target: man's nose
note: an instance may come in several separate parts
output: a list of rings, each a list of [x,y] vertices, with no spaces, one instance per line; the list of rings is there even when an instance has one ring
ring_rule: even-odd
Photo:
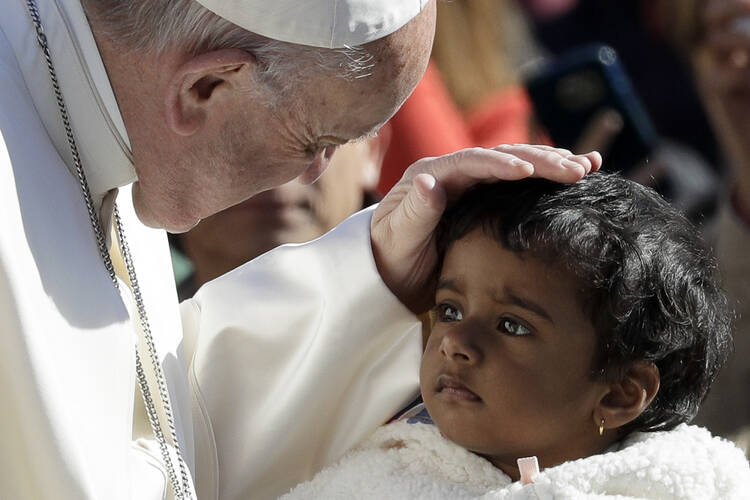
[[[441,354],[447,358],[457,363],[466,364],[475,364],[481,361],[482,354],[481,350],[475,341],[475,334],[469,324],[464,323],[452,327],[445,332],[441,340],[440,349]]]

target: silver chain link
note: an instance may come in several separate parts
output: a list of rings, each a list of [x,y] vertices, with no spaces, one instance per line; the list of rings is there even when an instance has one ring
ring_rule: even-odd
[[[191,495],[190,483],[186,465],[183,458],[176,432],[172,410],[169,401],[169,393],[153,339],[130,251],[125,236],[120,215],[115,205],[113,215],[121,252],[125,263],[134,296],[144,338],[155,375],[158,390],[164,410],[164,414],[176,454],[181,476],[183,493],[177,497],[190,499]],[[177,481],[168,451],[166,440],[163,434],[139,355],[136,349],[136,372],[144,399],[145,404],[150,421],[163,455],[169,462],[168,472],[174,485]],[[175,487],[176,497],[179,490]]]
[[[131,285],[142,331],[155,377],[161,402],[180,471],[180,481],[177,476],[169,451],[168,442],[163,430],[139,354],[136,348],[136,376],[143,397],[148,419],[158,443],[176,500],[193,500],[192,490],[186,464],[183,458],[176,431],[166,383],[150,329],[145,307],[119,213],[115,204],[113,212],[116,233]],[[105,235],[93,201],[75,140],[66,105],[64,101],[35,0],[27,0],[27,8],[37,34],[37,40],[45,58],[53,89],[71,152],[77,177],[81,188],[91,225],[94,232],[100,256],[115,287],[119,290],[116,272],[107,248]]]

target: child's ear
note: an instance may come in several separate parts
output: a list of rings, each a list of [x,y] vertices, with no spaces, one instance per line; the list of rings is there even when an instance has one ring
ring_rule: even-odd
[[[639,361],[631,364],[620,379],[609,384],[607,392],[600,399],[593,413],[594,425],[598,430],[602,426],[604,431],[616,429],[632,421],[642,414],[657,394],[660,384],[659,370],[653,362]]]

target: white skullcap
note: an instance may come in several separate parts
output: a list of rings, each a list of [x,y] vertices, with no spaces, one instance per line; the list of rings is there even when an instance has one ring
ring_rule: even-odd
[[[429,0],[196,0],[202,5],[216,14],[249,31],[272,39],[304,45],[329,48],[336,48],[359,45],[379,39],[393,33],[412,19],[424,8]]]

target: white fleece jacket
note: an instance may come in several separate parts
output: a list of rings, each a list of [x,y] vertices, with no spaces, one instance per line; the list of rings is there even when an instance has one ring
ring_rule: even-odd
[[[728,441],[711,436],[707,430],[695,426],[681,425],[669,432],[634,433],[621,443],[618,450],[573,461],[546,469],[534,477],[534,483],[526,486],[512,480],[486,460],[443,438],[435,425],[400,421],[382,427],[336,463],[320,472],[310,481],[299,485],[281,499],[286,500],[306,499],[449,500],[475,499],[552,500],[594,499],[609,500],[645,499],[720,500],[750,499],[750,466],[741,451]]]

